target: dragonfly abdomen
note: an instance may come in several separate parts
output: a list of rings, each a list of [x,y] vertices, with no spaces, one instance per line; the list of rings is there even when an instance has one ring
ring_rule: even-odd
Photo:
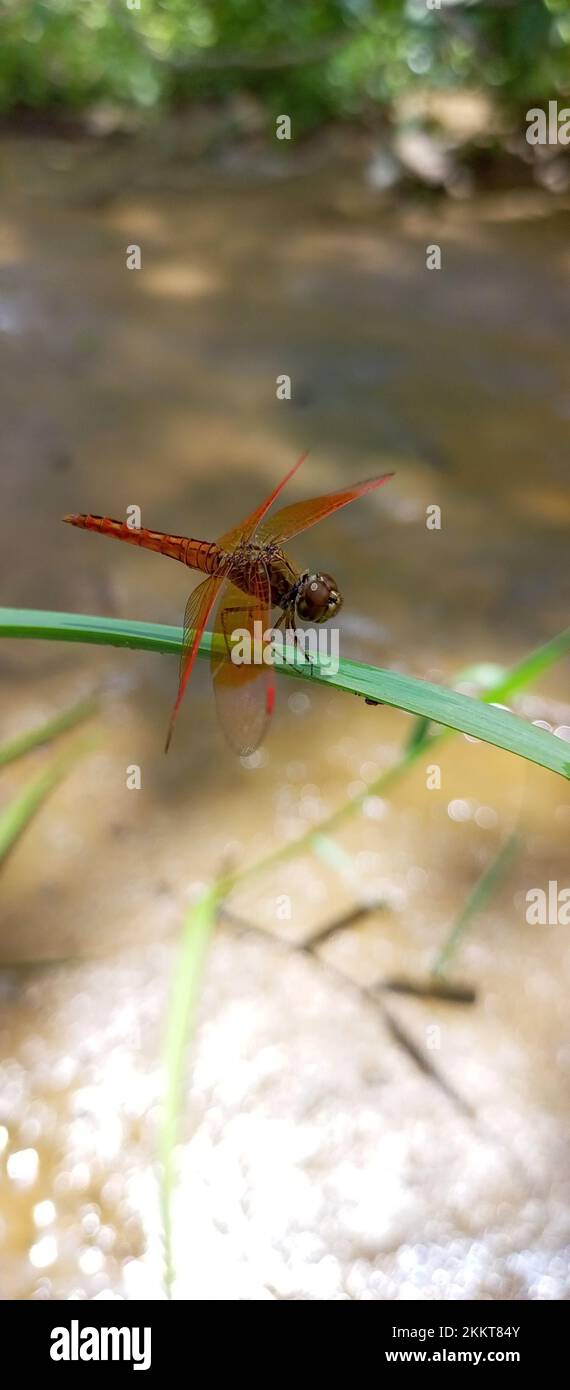
[[[217,547],[210,543],[140,527],[136,528],[108,517],[103,517],[93,514],[72,514],[62,518],[68,523],[86,530],[94,531],[142,548],[166,555],[205,573],[212,574],[217,565]]]

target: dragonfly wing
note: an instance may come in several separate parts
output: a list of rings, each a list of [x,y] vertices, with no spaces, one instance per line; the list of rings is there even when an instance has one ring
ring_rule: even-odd
[[[258,538],[262,543],[274,542],[279,544],[288,540],[366,493],[379,487],[393,477],[393,473],[388,473],[379,477],[368,480],[341,491],[296,503],[281,509],[259,527]]]
[[[209,616],[224,583],[224,575],[209,578],[192,591],[187,603],[184,618],[184,632],[179,671],[179,686],[176,700],[171,717],[166,740],[165,751],[169,748],[177,715],[197,656],[200,642]]]
[[[241,543],[250,539],[256,531],[263,518],[286,484],[298,469],[307,457],[306,451],[298,460],[281,481],[266,500],[256,508],[247,519],[220,538],[217,543],[220,548],[226,551],[232,551]]]
[[[213,631],[222,639],[224,649],[212,652],[211,665],[218,717],[226,739],[233,751],[242,756],[253,753],[262,741],[275,703],[274,667],[263,662],[263,652],[267,649],[262,637],[271,625],[271,598],[269,578],[265,564],[258,562],[247,579],[252,591],[246,594],[229,579],[219,600]],[[256,653],[258,662],[236,661],[234,657]],[[233,647],[232,634],[235,642],[237,632],[242,640]]]

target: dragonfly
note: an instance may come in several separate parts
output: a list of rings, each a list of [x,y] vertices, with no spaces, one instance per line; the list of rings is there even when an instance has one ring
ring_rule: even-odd
[[[240,756],[250,755],[260,746],[275,705],[274,667],[267,662],[232,661],[232,634],[238,629],[250,636],[253,650],[259,633],[267,634],[273,610],[282,610],[274,628],[297,630],[297,622],[320,624],[336,616],[343,602],[335,579],[329,574],[297,569],[282,549],[283,544],[344,506],[387,482],[394,474],[387,473],[330,494],[284,506],[268,517],[267,513],[308,455],[303,454],[271,493],[246,519],[213,542],[148,529],[94,514],[71,514],[62,518],[66,523],[168,556],[207,576],[190,594],[185,611],[177,696],[169,723],[165,752],[171,744],[174,727],[207,625],[213,616],[212,632],[222,639],[211,644],[211,668],[219,722],[231,748]]]

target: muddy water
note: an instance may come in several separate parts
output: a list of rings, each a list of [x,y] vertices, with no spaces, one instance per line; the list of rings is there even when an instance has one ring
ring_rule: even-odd
[[[64,512],[88,510],[120,516],[138,503],[144,524],[211,538],[253,507],[304,448],[311,453],[290,494],[301,497],[394,467],[395,482],[302,538],[291,549],[297,561],[333,570],[344,592],[342,651],[443,682],[474,661],[513,662],[568,623],[568,324],[568,207],[527,193],[449,205],[380,203],[354,172],[270,182],[169,177],[160,166],[86,146],[22,141],[4,144],[0,293],[3,603],[175,622],[188,596],[184,571],[173,563],[60,526]],[[371,799],[337,838],[351,858],[341,872],[307,855],[248,883],[232,904],[249,933],[224,924],[211,953],[182,1124],[175,1226],[177,1296],[256,1299],[565,1298],[569,1285],[569,932],[563,925],[531,926],[524,920],[527,888],[568,883],[569,792],[563,781],[489,748],[456,738],[441,750],[441,790],[428,790],[421,761],[386,800]],[[252,862],[284,839],[302,832],[391,765],[410,730],[406,716],[284,682],[273,731],[259,757],[233,762],[216,729],[205,667],[197,670],[169,759],[161,750],[176,678],[174,660],[142,654],[5,641],[0,654],[3,738],[27,728],[96,687],[103,692],[98,745],[53,795],[2,871],[0,1059],[0,1250],[3,1296],[25,1298],[162,1297],[155,1139],[162,1091],[161,1046],[180,924],[188,901],[223,862]],[[473,1009],[392,997],[391,1014],[473,1112],[468,1115],[397,1044],[382,1013],[351,986],[398,974],[423,977],[474,882],[519,817],[523,844],[505,882],[468,935],[454,970],[479,991]],[[319,961],[290,948],[365,893],[384,906],[322,947]],[[569,726],[567,662],[522,702],[524,717]],[[50,757],[40,751],[1,775],[4,802]],[[425,247],[442,245],[442,271],[425,271]],[[293,400],[275,400],[275,377],[292,376]],[[125,247],[141,245],[142,270],[125,270]],[[442,507],[441,531],[424,525],[429,504]],[[126,768],[141,767],[142,788],[128,791]]]

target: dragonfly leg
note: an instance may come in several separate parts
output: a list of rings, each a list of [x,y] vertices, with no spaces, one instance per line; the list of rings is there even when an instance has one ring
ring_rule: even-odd
[[[287,663],[287,652],[286,629],[287,620],[290,615],[288,608],[284,608],[278,619],[276,621],[273,629],[275,632],[280,631],[283,635],[283,658]]]
[[[294,636],[294,646],[302,652],[303,659],[308,661],[311,665],[315,664],[314,659],[309,651],[306,651],[300,644],[299,631],[297,623],[295,609],[292,607],[290,615],[292,628]]]
[[[295,651],[300,650],[303,656],[310,664],[314,664],[314,660],[310,653],[305,651],[300,644],[299,630],[297,623],[294,602],[284,608],[280,616],[274,626],[274,631],[282,629],[285,637],[287,625],[293,633],[293,644]]]
[[[298,644],[297,628],[294,601],[285,607],[281,615],[275,625],[275,630],[283,629],[284,640],[284,656],[286,661],[288,660],[287,653],[288,646],[287,639],[287,633],[290,629],[293,633],[293,646],[296,651]]]

